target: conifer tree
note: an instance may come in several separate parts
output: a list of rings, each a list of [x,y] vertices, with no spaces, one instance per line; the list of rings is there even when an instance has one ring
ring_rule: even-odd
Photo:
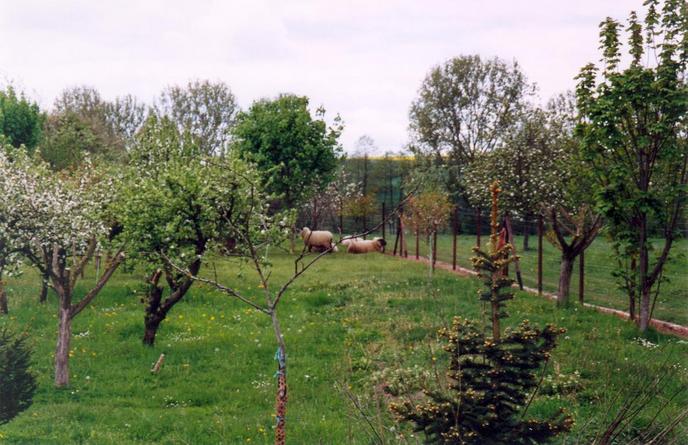
[[[5,326],[0,331],[0,424],[6,423],[28,408],[32,404],[32,400],[36,387],[35,377],[28,370],[30,363],[30,350],[26,343],[26,337],[13,335]]]
[[[497,219],[499,187],[496,182],[491,186],[492,202],[491,240],[489,253],[475,249],[477,256],[472,260],[485,286],[479,292],[481,300],[490,302],[492,315],[490,325],[482,329],[473,321],[455,317],[450,328],[440,330],[440,336],[448,342],[443,348],[451,355],[448,372],[448,390],[426,390],[426,400],[415,404],[408,400],[389,405],[400,420],[412,422],[415,430],[425,433],[427,444],[523,444],[542,443],[563,432],[570,431],[574,419],[561,410],[545,421],[526,418],[527,411],[538,388],[540,370],[547,362],[559,336],[564,330],[551,325],[541,329],[532,326],[526,319],[514,330],[507,329],[501,336],[499,319],[507,316],[504,310],[505,302],[514,296],[509,290],[513,280],[508,279],[503,272],[506,265],[514,259],[509,256],[511,248],[508,244],[500,242]],[[485,335],[491,326],[492,336]]]

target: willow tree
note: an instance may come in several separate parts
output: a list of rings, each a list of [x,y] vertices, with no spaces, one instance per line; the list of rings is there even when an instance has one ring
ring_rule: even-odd
[[[621,66],[621,23],[609,17],[600,24],[602,71],[592,63],[583,67],[578,77],[577,96],[583,121],[576,130],[582,142],[582,153],[593,170],[597,186],[597,202],[607,221],[612,239],[618,245],[631,246],[638,259],[637,270],[626,271],[638,277],[632,283],[640,299],[640,329],[645,331],[650,322],[652,291],[658,292],[664,268],[668,260],[685,203],[685,189],[687,181],[688,145],[686,134],[688,115],[688,86],[686,82],[686,70],[688,62],[688,5],[682,0],[666,0],[661,9],[657,0],[647,0],[647,14],[642,22],[634,11],[627,22],[629,65]],[[658,251],[653,254],[656,243],[652,242],[653,229],[661,238]],[[617,250],[617,255],[627,256],[629,249]]]

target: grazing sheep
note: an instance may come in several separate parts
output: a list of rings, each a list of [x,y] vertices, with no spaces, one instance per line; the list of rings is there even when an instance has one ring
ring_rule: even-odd
[[[368,253],[375,252],[383,252],[386,245],[386,241],[382,238],[375,238],[371,240],[362,240],[354,242],[349,244],[347,248],[347,253],[358,254]]]
[[[308,247],[308,251],[311,252],[314,247],[319,253],[329,249],[336,251],[333,241],[333,236],[331,232],[327,231],[311,231],[308,227],[304,227],[301,232],[301,236],[304,241],[304,245]]]

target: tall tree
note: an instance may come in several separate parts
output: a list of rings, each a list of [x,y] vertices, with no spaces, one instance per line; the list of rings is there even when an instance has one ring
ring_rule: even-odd
[[[23,145],[32,151],[40,141],[42,136],[42,127],[45,116],[40,110],[37,104],[31,102],[22,94],[18,96],[13,87],[8,87],[6,91],[0,91],[0,135],[4,136],[8,143],[16,147]]]
[[[189,81],[185,86],[170,86],[163,91],[156,106],[158,113],[171,119],[176,125],[180,133],[187,131],[195,138],[195,142],[203,154],[212,154],[221,155],[226,152],[231,133],[239,108],[235,98],[228,85],[222,82],[211,82],[207,80],[199,81]]]
[[[48,120],[46,127],[46,140],[41,149],[42,154],[54,166],[65,164],[75,166],[86,153],[109,162],[121,162],[126,159],[127,151],[132,147],[134,135],[142,126],[146,113],[146,107],[130,95],[119,97],[112,102],[104,100],[97,89],[86,86],[80,86],[67,89],[56,99],[53,112]]]
[[[461,196],[459,179],[463,169],[481,154],[490,151],[498,146],[506,132],[513,125],[515,117],[534,88],[528,81],[516,62],[509,64],[497,58],[483,59],[477,55],[456,57],[432,69],[421,85],[417,99],[412,103],[410,113],[410,128],[413,138],[413,150],[417,155],[426,156],[433,162],[447,167],[450,174],[448,188],[457,198]]]
[[[314,119],[308,108],[309,102],[308,98],[294,95],[281,95],[273,100],[264,99],[254,102],[248,111],[239,114],[234,132],[236,149],[245,158],[255,163],[265,176],[265,184],[270,193],[281,196],[284,208],[294,208],[306,199],[315,186],[324,187],[331,181],[337,166],[341,150],[338,138],[342,130],[341,119],[336,116],[333,126],[328,126],[324,119],[324,109],[319,108]]]
[[[582,142],[582,153],[596,176],[598,204],[609,226],[613,241],[637,246],[637,293],[640,297],[640,329],[645,332],[650,322],[652,291],[657,290],[675,238],[680,217],[685,206],[688,154],[686,133],[688,114],[688,86],[686,82],[686,69],[688,62],[688,5],[682,0],[666,0],[661,10],[657,0],[647,0],[648,10],[643,24],[632,11],[627,26],[630,63],[625,69],[621,67],[620,23],[609,17],[601,23],[602,72],[593,63],[583,67],[578,77],[577,95],[583,121],[576,130]],[[657,256],[652,255],[651,230],[653,226],[662,238]],[[653,63],[642,63],[645,58]]]

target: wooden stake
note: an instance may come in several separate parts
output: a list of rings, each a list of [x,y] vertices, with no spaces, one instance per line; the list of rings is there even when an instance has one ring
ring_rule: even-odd
[[[457,249],[458,215],[458,207],[459,206],[455,207],[453,222],[453,246],[452,250],[453,254],[452,259],[452,270],[456,270]]]
[[[165,353],[162,353],[151,369],[151,373],[154,374],[158,374],[164,362],[165,357]]]

